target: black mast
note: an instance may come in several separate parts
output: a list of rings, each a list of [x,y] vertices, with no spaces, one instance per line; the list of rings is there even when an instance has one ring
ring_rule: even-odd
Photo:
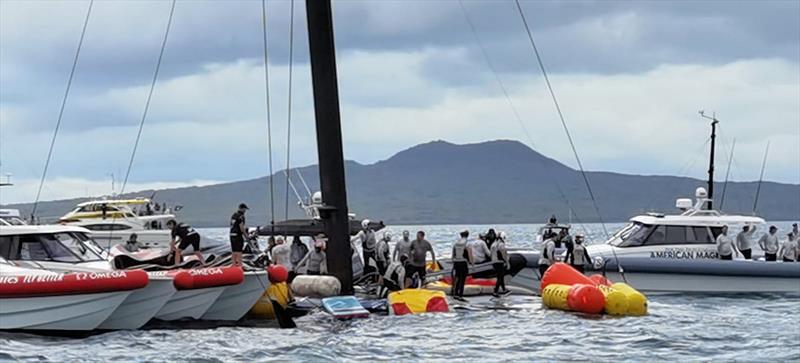
[[[712,120],[711,127],[712,125],[710,148],[710,154],[708,174],[709,175],[707,187],[708,199],[713,200],[708,202],[707,209],[712,209],[713,205],[714,179],[715,146],[716,132],[716,125],[720,122],[716,118],[714,113],[711,117],[705,115],[702,110],[698,113],[703,117]]]
[[[338,278],[342,286],[342,294],[352,294],[352,265],[343,153],[338,92],[331,4],[330,0],[308,0],[306,4],[311,69],[314,100],[321,190],[325,207],[320,210],[325,226],[326,234],[329,239],[327,246],[327,261],[329,273]]]

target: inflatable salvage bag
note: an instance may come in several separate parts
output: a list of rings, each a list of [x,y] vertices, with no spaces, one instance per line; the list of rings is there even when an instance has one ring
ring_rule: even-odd
[[[323,298],[340,295],[341,290],[341,283],[336,277],[332,276],[308,275],[301,275],[296,277],[295,277],[291,284],[292,293],[297,296],[317,298]]]
[[[587,277],[570,266],[563,263],[557,263],[547,269],[541,281],[542,301],[546,307],[555,309],[595,314],[603,312],[610,315],[620,315],[639,316],[647,314],[647,300],[644,295],[625,283],[617,283],[611,284],[605,277],[598,275]]]
[[[423,289],[407,289],[393,292],[388,295],[389,315],[400,315],[439,312],[449,312],[450,308],[446,299],[445,293],[441,291],[435,291]]]

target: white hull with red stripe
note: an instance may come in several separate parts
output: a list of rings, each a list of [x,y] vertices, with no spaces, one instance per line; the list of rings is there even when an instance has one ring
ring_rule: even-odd
[[[235,321],[241,319],[259,299],[270,285],[267,272],[263,271],[248,271],[244,273],[244,281],[238,285],[228,286],[217,300],[202,317],[203,320],[216,320]]]

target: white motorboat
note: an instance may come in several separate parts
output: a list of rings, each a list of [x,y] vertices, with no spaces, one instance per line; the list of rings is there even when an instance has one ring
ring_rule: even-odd
[[[715,238],[721,233],[722,227],[728,225],[732,238],[743,225],[757,226],[766,224],[762,218],[753,216],[727,215],[716,210],[707,208],[711,201],[704,188],[697,188],[695,204],[691,199],[679,199],[675,205],[683,212],[677,215],[649,214],[632,217],[630,223],[610,237],[605,243],[587,246],[587,250],[593,261],[592,272],[604,274],[613,281],[625,281],[644,293],[800,293],[800,263],[778,262],[767,262],[760,258],[762,254],[754,242],[754,255],[752,261],[739,258],[729,261],[719,260]],[[538,284],[538,272],[534,271],[517,277],[525,284]],[[525,252],[530,262],[538,259],[538,252]]]
[[[135,274],[64,274],[38,269],[25,268],[14,265],[0,257],[0,329],[88,331],[95,329],[115,313],[122,303],[131,295],[147,284],[147,276],[140,271]]]
[[[227,287],[220,296],[208,310],[202,315],[201,320],[207,320],[235,321],[242,318],[258,301],[265,291],[269,288],[270,284],[266,270],[250,270],[244,272],[244,279],[241,284]]]
[[[58,223],[83,227],[92,231],[93,238],[105,249],[123,243],[133,234],[137,234],[140,243],[149,248],[168,248],[171,240],[170,230],[164,228],[168,220],[176,218],[169,209],[154,211],[151,200],[144,198],[134,199],[103,199],[84,202],[79,204],[71,211],[60,218]]]
[[[79,227],[52,225],[42,225],[38,226],[26,226],[4,227],[0,231],[0,255],[20,266],[64,273],[76,272],[97,273],[107,273],[116,272],[109,263],[89,242],[88,231]],[[146,288],[132,292],[114,312],[97,328],[102,329],[137,329],[149,321],[170,299],[176,291],[171,278],[149,274],[149,282]]]
[[[0,209],[0,226],[23,225],[27,224],[21,217],[19,210],[15,209]]]

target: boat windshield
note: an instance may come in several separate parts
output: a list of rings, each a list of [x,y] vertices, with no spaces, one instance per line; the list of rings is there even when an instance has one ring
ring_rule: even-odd
[[[99,261],[104,260],[98,252],[92,248],[88,247],[85,243],[86,236],[80,233],[60,233],[55,235],[58,240],[73,253],[79,256],[81,260],[86,262],[93,261]]]
[[[9,225],[15,225],[19,226],[23,225],[27,225],[27,223],[23,220],[17,217],[2,217],[1,219]]]
[[[642,245],[645,240],[652,231],[654,226],[644,224],[637,222],[629,224],[625,227],[613,235],[608,242],[610,244],[617,247],[629,247]]]
[[[76,262],[98,261],[103,259],[98,254],[84,247],[76,235],[72,233],[63,232],[52,234],[40,234],[22,235],[17,237],[13,236],[7,238],[1,241],[3,245],[9,244],[6,247],[0,246],[0,251],[9,254],[9,258],[18,260],[33,261]],[[11,253],[14,249],[17,253]],[[17,248],[10,245],[15,244]]]
[[[80,240],[83,246],[98,255],[103,259],[108,259],[108,252],[99,245],[96,241],[85,234],[81,233],[75,233],[76,237]]]

